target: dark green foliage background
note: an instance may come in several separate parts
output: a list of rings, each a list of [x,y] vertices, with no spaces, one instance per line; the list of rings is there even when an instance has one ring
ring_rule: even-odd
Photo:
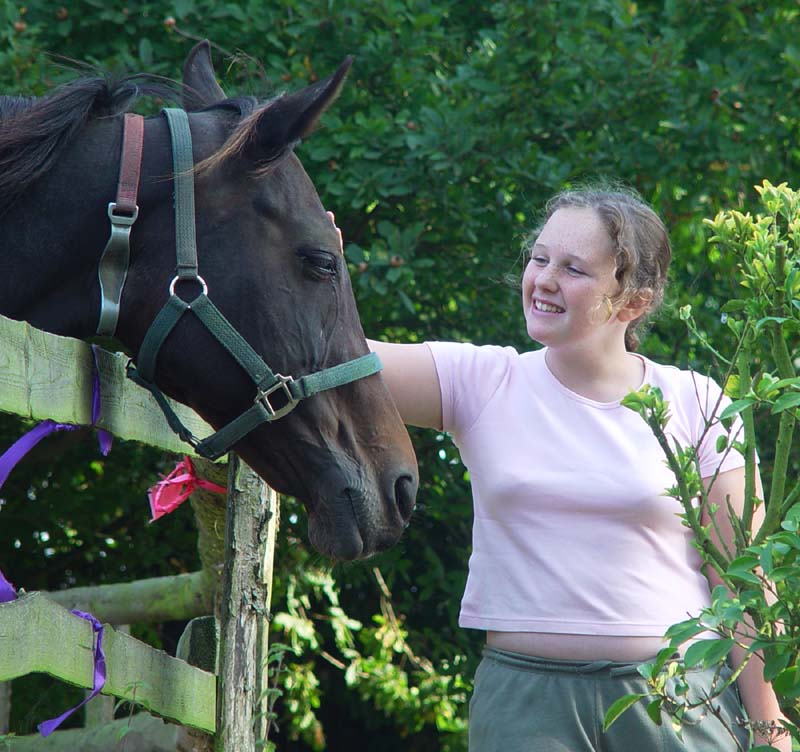
[[[670,296],[641,350],[653,358],[713,371],[713,362],[672,313],[677,306],[691,303],[701,329],[724,351],[732,346],[719,324],[719,307],[732,294],[732,261],[706,245],[701,218],[754,203],[752,186],[763,178],[797,185],[799,154],[800,7],[794,0],[629,2],[569,0],[475,4],[449,0],[288,0],[225,2],[193,0],[160,3],[87,0],[65,3],[36,0],[25,7],[0,1],[0,91],[39,95],[75,73],[61,66],[63,56],[118,73],[144,70],[179,78],[181,62],[195,39],[211,38],[219,77],[227,92],[266,94],[296,89],[333,71],[348,53],[357,58],[344,92],[316,134],[297,149],[324,200],[343,228],[360,312],[368,335],[393,341],[454,339],[527,346],[516,289],[506,281],[521,271],[519,247],[547,197],[564,185],[601,176],[636,187],[668,221],[675,251]],[[144,491],[172,461],[146,448],[119,445],[103,460],[89,437],[55,438],[16,471],[0,494],[0,565],[18,586],[33,589],[116,581],[191,570],[197,565],[189,509],[149,527]],[[400,546],[368,563],[334,568],[342,609],[368,626],[379,609],[379,594],[370,566],[380,566],[415,654],[429,658],[441,670],[471,675],[481,636],[457,628],[456,618],[469,552],[471,509],[464,469],[446,437],[414,431],[422,479],[418,512]],[[312,663],[321,688],[319,719],[301,731],[285,720],[278,738],[280,749],[360,747],[413,750],[458,749],[462,736],[437,732],[436,717],[378,702],[345,687],[342,672],[317,655],[334,649],[323,619],[317,629],[327,643],[297,659]],[[276,611],[291,575],[320,561],[295,541],[305,536],[302,512],[288,500],[281,544]],[[20,732],[62,707],[59,690],[47,689],[48,707],[25,702],[25,684],[19,681],[14,723]],[[0,446],[6,446],[24,429],[18,420],[0,415]],[[175,630],[170,625],[146,636],[169,646]]]

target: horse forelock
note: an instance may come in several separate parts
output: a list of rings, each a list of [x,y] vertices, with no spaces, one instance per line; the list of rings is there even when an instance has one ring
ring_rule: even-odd
[[[179,92],[175,83],[152,76],[142,74],[114,80],[99,76],[88,76],[66,83],[45,96],[37,98],[17,97],[1,97],[0,103],[0,214],[14,200],[50,169],[64,149],[91,119],[124,113],[140,96],[152,96],[171,101],[178,100]]]

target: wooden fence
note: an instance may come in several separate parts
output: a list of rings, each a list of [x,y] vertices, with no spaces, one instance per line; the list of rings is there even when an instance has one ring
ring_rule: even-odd
[[[233,454],[226,465],[195,459],[200,474],[222,483],[227,479],[227,502],[208,492],[198,491],[190,498],[198,527],[202,571],[195,573],[50,593],[26,593],[0,608],[0,750],[151,750],[205,750],[245,752],[263,748],[267,737],[267,655],[273,555],[279,508],[277,495]],[[0,411],[40,420],[49,418],[62,423],[90,425],[95,358],[86,342],[58,337],[0,316]],[[131,701],[145,710],[130,719],[114,720],[111,709],[99,713],[102,722],[90,721],[85,728],[54,732],[48,737],[3,735],[3,704],[12,701],[8,681],[38,671],[78,686],[92,688],[94,630],[89,622],[69,612],[74,608],[87,611],[104,623],[103,643],[108,675],[102,694]],[[125,377],[125,355],[98,350],[97,367],[100,376],[101,410],[97,425],[119,438],[135,440],[175,453],[193,454],[169,429],[152,396]],[[117,625],[168,620],[192,619],[174,658],[133,638]],[[205,435],[212,431],[197,415],[182,405],[173,405],[185,424],[196,434]],[[89,709],[103,707],[100,695],[87,704],[87,719],[98,713]],[[0,562],[7,561],[12,552],[0,552]]]

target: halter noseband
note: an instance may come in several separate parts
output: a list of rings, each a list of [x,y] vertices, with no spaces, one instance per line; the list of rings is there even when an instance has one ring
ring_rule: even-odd
[[[209,299],[207,285],[198,272],[195,230],[194,188],[192,144],[187,113],[181,109],[165,108],[164,112],[171,133],[174,173],[175,200],[176,250],[177,261],[176,274],[169,287],[169,297],[145,334],[138,356],[138,366],[128,361],[127,376],[151,392],[162,410],[170,426],[181,439],[191,444],[199,455],[212,459],[220,457],[257,426],[276,420],[292,411],[300,400],[376,373],[383,368],[377,355],[373,353],[297,378],[273,372]],[[199,440],[183,425],[154,381],[157,358],[162,345],[186,312],[192,312],[247,373],[255,385],[256,395],[252,406],[209,437]],[[176,294],[176,287],[183,282],[194,282],[200,285],[202,292],[187,303]],[[269,399],[278,392],[285,401],[276,407]]]

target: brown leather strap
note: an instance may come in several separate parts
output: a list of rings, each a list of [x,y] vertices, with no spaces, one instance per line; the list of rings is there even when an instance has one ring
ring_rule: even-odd
[[[100,312],[96,334],[113,337],[118,323],[121,298],[128,270],[130,255],[130,231],[138,216],[138,190],[143,149],[144,119],[139,115],[128,113],[124,116],[122,149],[116,201],[108,204],[108,212],[111,228],[110,235],[98,265],[98,276],[100,288]]]
[[[124,127],[123,142],[116,202],[114,214],[132,214],[136,211],[143,149],[144,125],[144,118],[140,115],[132,113],[126,113],[124,119]]]

